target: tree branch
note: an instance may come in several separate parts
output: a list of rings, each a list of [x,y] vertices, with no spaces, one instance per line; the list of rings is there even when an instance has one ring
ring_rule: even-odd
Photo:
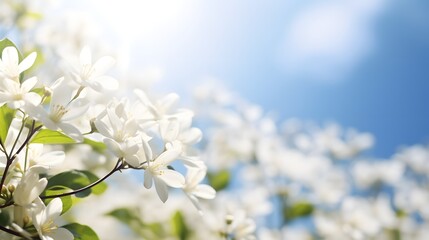
[[[40,196],[41,199],[47,199],[66,196],[73,195],[91,188],[97,185],[105,180],[117,171],[121,170],[124,167],[122,159],[119,159],[115,167],[107,174],[103,177],[101,178],[89,185],[79,189],[73,191],[60,194],[44,196]]]

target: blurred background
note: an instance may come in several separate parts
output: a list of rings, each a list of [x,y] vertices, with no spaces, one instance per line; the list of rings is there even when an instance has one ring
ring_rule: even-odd
[[[429,133],[429,114],[427,110],[429,99],[429,14],[429,2],[421,0],[403,1],[371,0],[338,0],[318,1],[312,0],[228,1],[224,0],[212,1],[135,1],[131,0],[111,1],[92,0],[61,3],[59,9],[85,12],[91,17],[102,23],[98,33],[109,37],[105,40],[114,42],[129,61],[124,67],[159,80],[155,86],[167,92],[175,91],[185,98],[196,83],[207,81],[218,81],[250,101],[261,105],[264,109],[274,112],[277,119],[297,118],[322,123],[331,121],[373,133],[376,137],[376,145],[372,153],[379,157],[388,157],[401,146],[428,142]]]

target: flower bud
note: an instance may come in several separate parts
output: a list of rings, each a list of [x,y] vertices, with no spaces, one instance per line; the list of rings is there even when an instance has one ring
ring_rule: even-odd
[[[50,97],[51,96],[53,92],[52,89],[46,86],[44,88],[44,96],[46,97]]]
[[[234,216],[233,216],[229,214],[225,217],[226,224],[228,225],[232,224],[233,220],[234,220]]]
[[[92,118],[91,120],[90,118],[90,123],[91,131],[90,131],[91,133],[98,132],[97,128],[96,127],[95,122],[96,118]]]
[[[30,222],[30,217],[27,215],[26,214],[23,218],[23,222],[24,226],[27,226]]]
[[[3,185],[1,190],[1,194],[3,195],[7,195],[8,194],[8,190],[6,185]]]
[[[15,191],[16,187],[13,185],[9,185],[8,188],[9,192],[12,193]]]

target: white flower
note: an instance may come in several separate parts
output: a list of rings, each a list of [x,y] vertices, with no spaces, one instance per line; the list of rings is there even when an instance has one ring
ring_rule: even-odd
[[[149,115],[145,117],[144,121],[147,121],[153,124],[158,122],[159,120],[166,119],[176,118],[180,120],[188,118],[192,118],[193,114],[191,110],[181,109],[176,112],[171,113],[173,109],[174,104],[178,101],[179,97],[176,93],[171,93],[162,98],[155,102],[151,102],[146,93],[141,90],[137,89],[134,92],[137,96],[142,104],[146,107]]]
[[[19,82],[6,78],[2,80],[3,89],[0,93],[0,105],[7,103],[10,108],[15,109],[23,107],[27,102],[32,103],[30,104],[36,105],[40,104],[41,100],[41,96],[36,93],[29,91],[33,89],[37,82],[37,77],[33,77],[20,84]]]
[[[82,49],[80,56],[80,66],[72,72],[73,78],[78,84],[85,87],[89,87],[96,91],[100,92],[104,89],[112,90],[117,88],[118,84],[116,80],[112,77],[103,75],[106,71],[114,65],[115,61],[112,57],[106,56],[99,59],[93,64],[90,50],[87,46]]]
[[[200,184],[200,183],[204,178],[206,174],[206,169],[203,169],[189,168],[187,172],[185,183],[185,185],[183,188],[184,191],[190,199],[194,205],[200,212],[201,214],[201,209],[200,207],[198,198],[207,199],[213,199],[216,195],[216,191],[210,186],[206,184]]]
[[[10,46],[3,49],[1,61],[0,59],[0,76],[4,78],[8,78],[13,80],[17,82],[19,82],[19,75],[24,71],[28,69],[33,65],[37,55],[36,51],[32,53],[19,63],[18,50],[14,47]]]
[[[74,238],[73,234],[68,230],[64,228],[59,228],[55,221],[60,215],[62,211],[62,202],[60,198],[55,198],[45,207],[42,202],[41,209],[34,211],[32,218],[33,223],[39,235],[42,240],[73,240]]]
[[[164,141],[167,149],[171,147],[178,149],[181,152],[178,158],[183,161],[183,163],[190,167],[195,167],[200,168],[205,166],[203,162],[199,160],[198,156],[191,155],[192,150],[190,147],[194,144],[200,141],[202,137],[202,133],[200,129],[196,128],[190,128],[191,121],[187,122],[184,126],[176,117],[171,119],[164,119],[159,121],[159,129],[161,137]]]
[[[73,90],[67,84],[63,84],[63,78],[59,78],[53,88],[53,92],[49,108],[49,112],[46,112],[42,106],[26,105],[25,109],[28,114],[34,118],[42,122],[44,126],[50,129],[55,130],[61,129],[64,133],[78,141],[83,141],[83,136],[79,129],[69,122],[83,115],[88,110],[89,106],[88,101],[84,99],[76,99],[72,101]]]
[[[144,186],[148,189],[152,187],[152,180],[155,184],[155,188],[161,201],[165,202],[168,198],[168,190],[167,185],[174,188],[182,188],[185,183],[185,178],[178,172],[167,168],[167,166],[179,156],[180,152],[174,149],[169,149],[159,155],[155,160],[151,161],[147,161],[147,165],[145,169],[144,176]],[[146,151],[147,155],[147,159],[152,159],[152,154],[150,151]]]
[[[229,214],[226,214],[225,218],[226,226],[226,234],[229,236],[234,236],[235,239],[240,240],[254,240],[256,239],[255,235],[256,225],[255,221],[247,216],[246,212],[240,209],[238,210],[234,210],[234,212]]]
[[[120,117],[116,114],[119,107],[122,113],[124,107],[122,103],[113,108],[107,108],[106,111],[101,114],[94,123],[99,133],[106,137],[104,140],[104,142],[117,158],[123,158],[126,162],[135,167],[138,167],[140,164],[137,154],[139,147],[135,139],[138,135],[137,131],[139,127],[136,121],[132,117],[130,119],[123,115]]]
[[[36,172],[41,173],[46,173],[50,169],[55,166],[59,165],[64,161],[65,157],[65,153],[62,151],[53,151],[43,152],[44,144],[38,144],[32,143],[34,144],[30,144],[27,153],[27,158],[29,169]],[[21,162],[21,166],[23,166]]]
[[[31,204],[42,193],[46,186],[48,182],[46,178],[39,179],[39,174],[33,171],[27,171],[22,178],[20,182],[17,186],[13,196],[15,203],[21,206],[27,206]]]

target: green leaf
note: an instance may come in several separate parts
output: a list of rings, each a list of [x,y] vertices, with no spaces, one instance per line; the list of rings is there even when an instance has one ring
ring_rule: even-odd
[[[48,183],[47,188],[48,189],[62,190],[64,188],[68,188],[73,190],[77,190],[85,187],[93,183],[99,179],[97,176],[87,171],[71,170],[72,171],[63,172],[56,175],[48,179]],[[87,196],[92,193],[97,194],[101,194],[106,190],[107,186],[105,183],[99,183],[99,184],[90,189],[85,190],[74,195],[81,198]]]
[[[76,223],[72,223],[64,226],[62,227],[65,228],[69,230],[74,236],[74,240],[99,240],[99,239],[98,235],[94,232],[95,231],[88,226]]]
[[[99,153],[104,153],[104,152],[107,148],[107,147],[104,143],[95,141],[87,138],[84,138],[84,139],[83,143],[86,144],[90,145],[94,151],[98,152]]]
[[[182,213],[179,211],[177,211],[172,217],[171,222],[173,234],[179,238],[180,240],[184,240],[188,239],[190,231],[185,222]]]
[[[401,231],[398,229],[387,229],[386,231],[389,237],[390,234],[390,238],[388,239],[395,240],[401,240]]]
[[[42,129],[34,136],[30,142],[31,143],[53,144],[68,144],[75,143],[76,141],[62,133],[61,132],[48,129]]]
[[[6,226],[9,225],[11,220],[10,215],[7,211],[1,211],[0,214],[0,223],[2,226]]]
[[[71,191],[71,189],[69,188],[56,186],[49,189],[46,189],[43,193],[44,196],[48,196],[57,195]],[[63,205],[62,208],[62,213],[60,214],[63,214],[69,210],[72,207],[73,203],[72,196],[69,195],[69,196],[60,197],[61,200]],[[54,198],[44,199],[45,203],[45,205],[49,204]]]
[[[143,233],[142,231],[145,225],[137,214],[139,211],[127,208],[118,208],[106,214],[108,216],[114,217],[115,219],[129,227],[132,231],[140,235],[144,234]]]
[[[127,224],[127,225],[131,225],[132,222],[136,222],[140,225],[143,225],[143,223],[138,216],[137,217],[136,211],[126,208],[118,208],[106,214],[106,215],[111,216],[115,218],[121,222]]]
[[[140,236],[144,239],[164,239],[166,235],[162,225],[159,223],[149,223],[151,224],[144,223],[138,214],[139,213],[138,209],[122,208],[118,208],[106,214],[107,215],[113,217],[130,228],[133,232]]]
[[[0,106],[0,139],[2,143],[5,143],[9,128],[13,119],[15,115],[16,110],[11,109],[6,105],[8,104],[4,104],[1,108]]]
[[[102,182],[91,188],[93,194],[97,195],[101,195],[103,193],[107,190],[107,184],[104,182]],[[86,176],[89,180],[91,183],[95,182],[100,179],[97,176],[91,172],[84,170],[80,171],[81,172],[86,175]]]
[[[216,191],[219,191],[223,189],[227,188],[230,182],[231,175],[229,171],[227,170],[222,170],[214,173],[210,173],[210,172],[207,174],[209,183]]]
[[[305,201],[300,201],[302,202],[297,202],[293,204],[294,205],[288,207],[284,207],[283,211],[283,215],[286,221],[290,221],[295,219],[297,218],[304,217],[308,216],[312,214],[314,210],[314,206],[310,203]]]
[[[403,218],[407,216],[408,215],[407,212],[402,209],[398,209],[394,212],[396,213],[396,217],[399,218]]]

